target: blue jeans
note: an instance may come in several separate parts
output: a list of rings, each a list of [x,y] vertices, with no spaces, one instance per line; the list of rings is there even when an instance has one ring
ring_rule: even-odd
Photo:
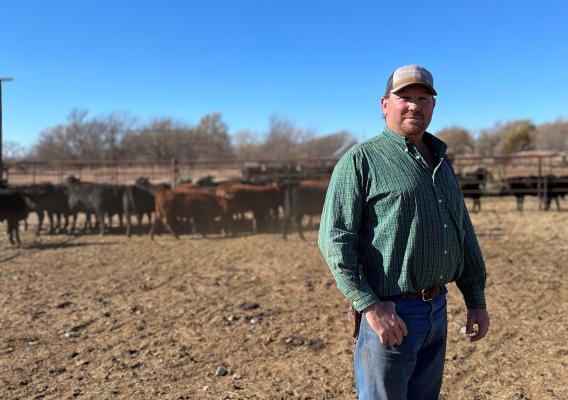
[[[446,299],[447,289],[430,302],[425,302],[420,299],[408,299],[404,295],[391,298],[396,304],[396,311],[407,326],[408,334],[400,345],[383,345],[378,336],[370,327],[363,314],[360,330],[355,349],[354,360],[356,388],[360,400],[421,400],[438,399],[442,381],[445,357],[447,328]]]

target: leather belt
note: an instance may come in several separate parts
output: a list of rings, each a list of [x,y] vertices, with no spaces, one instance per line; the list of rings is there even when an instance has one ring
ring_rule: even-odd
[[[405,294],[405,298],[420,299],[426,302],[429,302],[436,298],[444,289],[446,287],[435,287],[437,288],[424,289],[420,291],[414,292],[408,292]]]

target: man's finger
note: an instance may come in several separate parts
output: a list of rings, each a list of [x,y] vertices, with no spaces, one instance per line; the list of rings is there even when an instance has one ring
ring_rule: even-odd
[[[478,329],[476,333],[472,336],[470,337],[470,341],[473,342],[483,339],[487,334],[488,332],[489,324],[480,322],[479,324],[478,322]]]

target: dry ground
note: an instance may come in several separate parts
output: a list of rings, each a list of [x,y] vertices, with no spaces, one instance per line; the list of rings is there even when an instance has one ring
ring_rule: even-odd
[[[316,231],[308,232],[305,243],[294,234],[286,243],[277,235],[261,235],[232,238],[185,236],[179,241],[165,235],[152,242],[146,237],[104,236],[43,236],[36,240],[28,230],[22,248],[11,248],[4,237],[0,244],[0,398],[5,399],[294,399],[355,399],[352,368],[353,340],[349,337],[346,313],[347,305],[331,277],[316,245]],[[477,344],[469,344],[462,330],[466,316],[462,301],[454,285],[450,285],[448,351],[442,399],[568,399],[568,310],[567,289],[568,249],[568,212],[537,212],[535,203],[528,203],[526,213],[519,215],[512,199],[484,202],[484,211],[472,216],[488,266],[488,306],[493,320],[489,338]]]

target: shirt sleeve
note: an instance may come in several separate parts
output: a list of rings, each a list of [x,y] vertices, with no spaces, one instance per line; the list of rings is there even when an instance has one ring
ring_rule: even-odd
[[[468,309],[485,309],[486,305],[484,292],[486,279],[486,274],[485,265],[469,214],[465,206],[464,207],[463,223],[464,229],[464,262],[462,274],[456,281],[457,286],[461,291]]]
[[[377,296],[369,286],[363,274],[363,268],[359,261],[359,230],[366,197],[365,192],[365,175],[358,154],[349,150],[339,161],[336,165],[329,184],[321,217],[318,243],[323,256],[329,267],[338,287],[353,304],[356,310],[361,311],[376,302]]]

